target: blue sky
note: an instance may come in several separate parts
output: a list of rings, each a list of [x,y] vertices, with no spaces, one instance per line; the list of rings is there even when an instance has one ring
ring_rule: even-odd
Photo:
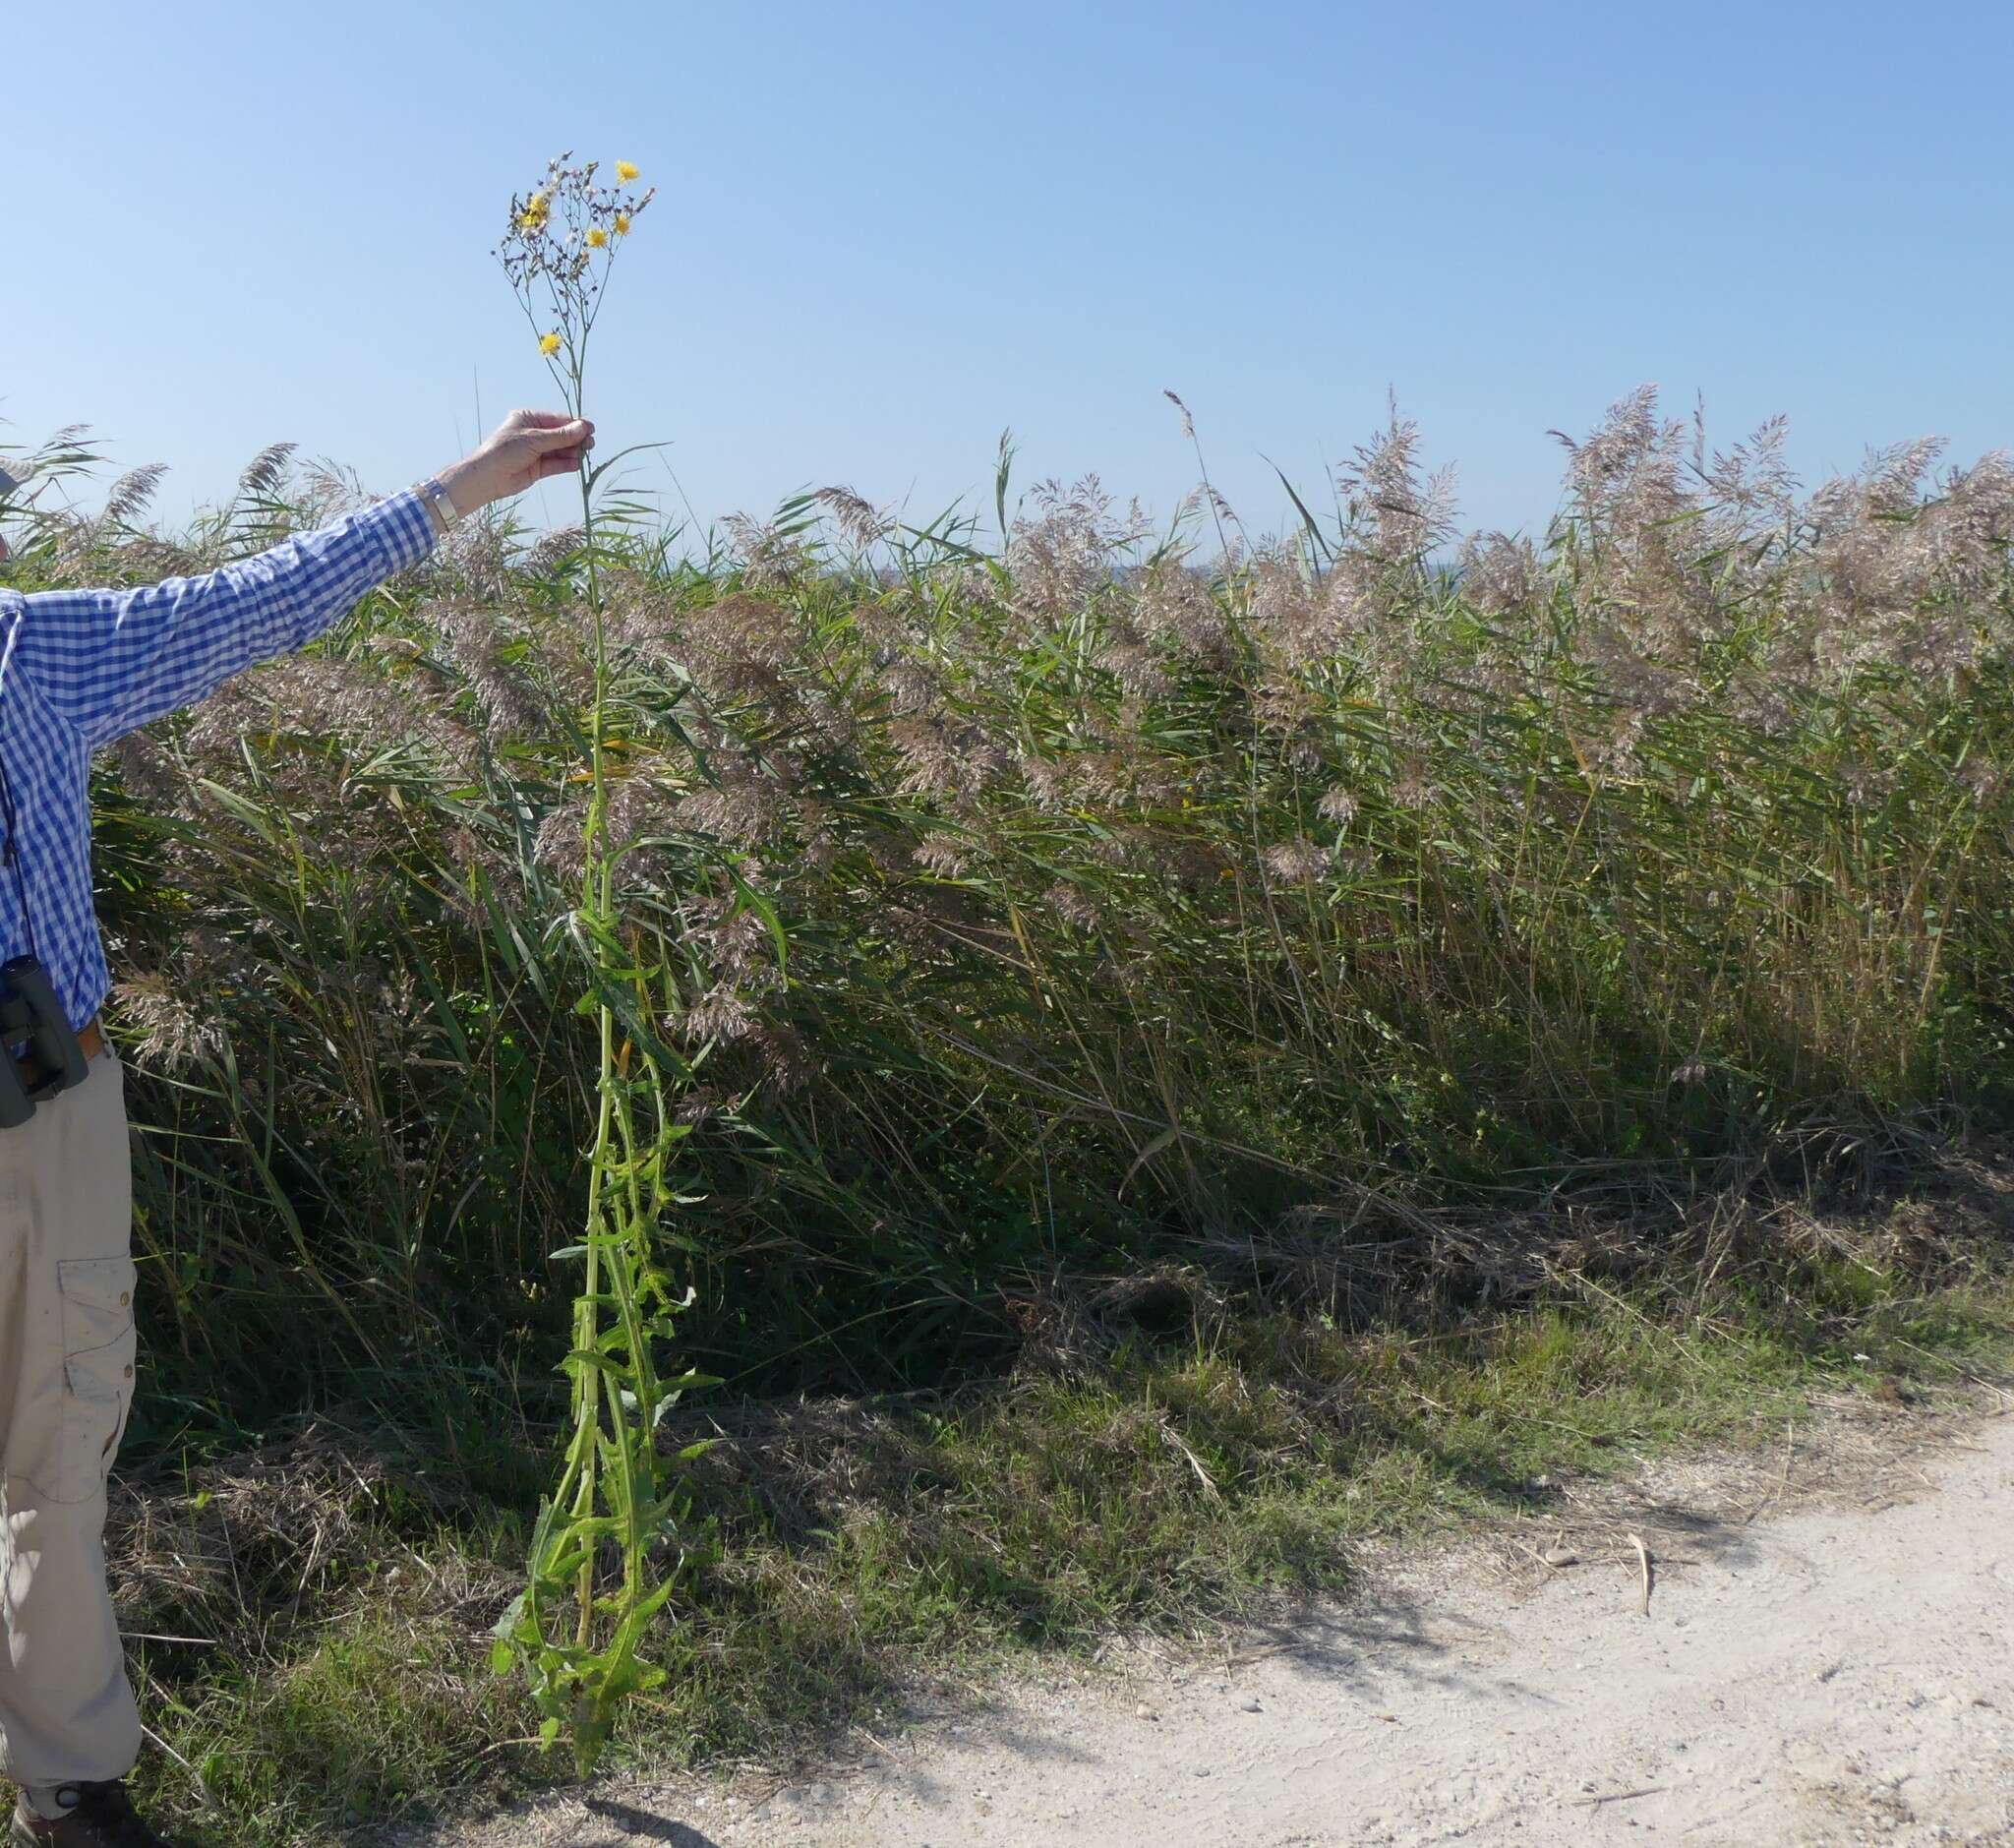
[[[1856,464],[1867,445],[1937,432],[1963,459],[2014,440],[2014,262],[2004,199],[2014,167],[2014,9],[2001,4],[1602,4],[1112,3],[578,5],[95,0],[91,6],[9,5],[0,24],[0,144],[11,153],[0,277],[0,441],[30,441],[69,420],[96,426],[121,463],[169,462],[168,513],[222,494],[261,444],[288,437],[390,489],[451,458],[502,410],[552,395],[491,255],[506,199],[563,148],[638,161],[663,190],[617,274],[590,390],[606,442],[668,439],[679,485],[705,518],[834,481],[924,515],[961,494],[986,505],[999,431],[1018,433],[1022,481],[1087,472],[1165,512],[1197,472],[1164,387],[1192,405],[1214,478],[1255,527],[1282,521],[1270,454],[1308,492],[1381,421],[1388,387],[1423,428],[1431,460],[1456,462],[1468,523],[1528,527],[1553,507],[1560,462],[1547,429],[1583,430],[1636,383],[1657,382],[1681,413],[1703,391],[1711,435],[1725,443],[1781,411],[1807,480]],[[634,477],[678,504],[663,467]]]

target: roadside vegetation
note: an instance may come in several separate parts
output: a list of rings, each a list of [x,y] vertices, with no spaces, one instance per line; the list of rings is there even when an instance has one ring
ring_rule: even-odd
[[[660,1427],[681,1465],[671,1603],[642,1650],[668,1677],[622,1718],[622,1749],[684,1762],[783,1755],[922,1679],[1017,1646],[1082,1647],[1117,1624],[1182,1630],[1343,1581],[1365,1536],[1543,1501],[1540,1482],[1655,1445],[1741,1440],[1822,1387],[1913,1394],[2003,1364],[2010,1332],[2003,1162],[2014,1074],[2013,471],[1997,457],[1955,471],[1915,444],[1807,495],[1786,477],[1776,429],[1719,454],[1639,392],[1569,451],[1563,509],[1543,541],[1466,536],[1396,415],[1283,541],[1252,538],[1207,485],[1172,529],[1154,529],[1092,483],[1016,490],[1004,442],[993,507],[918,525],[834,488],[702,539],[617,496],[598,512],[595,618],[580,535],[475,525],[326,638],[105,759],[96,849],[137,1133],[146,1383],[127,1447],[115,1553],[159,1750],[148,1773],[201,1841],[325,1840],[455,1793],[551,1775],[529,1700],[487,1663],[563,1431],[602,1008],[672,1084],[678,1203],[659,1235],[681,1362],[710,1377]],[[228,505],[174,538],[145,524],[151,472],[126,477],[94,514],[55,510],[89,449],[74,433],[9,468],[45,477],[5,582],[141,581],[236,558],[342,511],[357,484],[267,450]],[[570,930],[597,791],[640,981]]]

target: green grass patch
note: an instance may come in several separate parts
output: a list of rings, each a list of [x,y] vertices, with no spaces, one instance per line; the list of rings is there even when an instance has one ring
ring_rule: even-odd
[[[1776,1441],[1818,1393],[1860,1390],[1921,1401],[2014,1365],[2014,1296],[1995,1230],[1940,1248],[1934,1279],[1893,1263],[1921,1213],[1908,1204],[1845,1226],[1812,1222],[1797,1259],[1746,1270],[1701,1292],[1695,1275],[1668,1266],[1615,1286],[1581,1275],[1521,1303],[1352,1330],[1307,1304],[1225,1301],[1198,1287],[1186,1319],[1106,1333],[1075,1354],[1031,1345],[1021,1374],[949,1394],[718,1404],[720,1443],[693,1471],[694,1518],[715,1545],[676,1622],[659,1626],[647,1650],[669,1677],[624,1719],[617,1758],[652,1769],[792,1759],[855,1718],[878,1725],[906,1689],[956,1692],[989,1669],[1052,1652],[1078,1659],[1118,1630],[1184,1636],[1348,1590],[1363,1543],[1552,1509],[1568,1481],[1630,1470],[1644,1456]],[[486,1632],[521,1559],[522,1511],[489,1505],[444,1508],[390,1470],[367,1464],[311,1597],[285,1603],[292,1568],[268,1558],[267,1596],[227,1651],[150,1652],[150,1723],[206,1779],[228,1817],[203,1805],[187,1768],[150,1753],[148,1796],[205,1848],[348,1840],[364,1827],[561,1780],[566,1761],[525,1744],[537,1721],[518,1686],[488,1675]],[[304,1476],[278,1472],[307,1503],[335,1492],[337,1448]],[[221,1599],[174,1612],[183,1624],[218,1620]]]

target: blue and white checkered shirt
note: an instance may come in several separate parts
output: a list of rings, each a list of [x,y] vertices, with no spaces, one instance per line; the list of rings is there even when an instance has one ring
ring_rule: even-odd
[[[408,490],[322,532],[303,536],[211,573],[130,590],[64,590],[26,595],[0,589],[0,742],[16,823],[5,845],[21,872],[0,865],[0,961],[30,952],[32,941],[75,1029],[93,1019],[110,988],[110,979],[94,913],[90,860],[89,762],[93,749],[207,695],[239,670],[304,645],[348,611],[375,585],[425,557],[434,544],[435,528],[419,496]],[[32,916],[31,933],[21,914],[23,885]]]

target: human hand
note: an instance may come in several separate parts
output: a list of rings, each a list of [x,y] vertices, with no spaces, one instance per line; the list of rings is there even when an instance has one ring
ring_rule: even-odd
[[[457,511],[466,516],[493,503],[518,494],[538,481],[575,471],[594,441],[594,424],[563,412],[515,410],[470,455],[441,471],[438,478]]]

